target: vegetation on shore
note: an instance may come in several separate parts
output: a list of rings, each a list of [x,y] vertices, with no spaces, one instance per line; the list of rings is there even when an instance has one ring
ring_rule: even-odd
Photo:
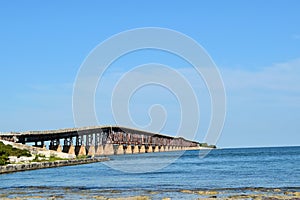
[[[31,157],[32,155],[29,150],[24,150],[16,148],[11,145],[5,145],[4,143],[0,141],[0,166],[6,165],[7,164],[11,164],[9,160],[9,156],[16,156],[17,158],[24,157]],[[34,159],[29,162],[44,162],[46,161],[51,162],[61,160],[70,160],[66,158],[55,157],[57,156],[51,155],[50,157],[46,157],[46,156],[41,154],[37,154]],[[75,158],[79,160],[82,159],[86,159],[90,157],[88,156],[78,156]]]
[[[45,155],[38,154],[40,155],[35,155],[35,158],[30,162],[44,162],[46,161],[51,162],[59,160],[70,160],[65,158],[61,158],[51,155],[50,157],[46,157]]]
[[[0,165],[10,164],[9,163],[9,156],[14,156],[18,157],[18,158],[22,156],[27,157],[31,157],[31,155],[29,151],[27,150],[23,150],[15,148],[10,145],[6,145],[2,142],[0,142]]]
[[[213,148],[215,149],[216,147],[217,149],[216,145],[209,145],[206,143],[200,143],[200,145],[199,143],[200,147]]]

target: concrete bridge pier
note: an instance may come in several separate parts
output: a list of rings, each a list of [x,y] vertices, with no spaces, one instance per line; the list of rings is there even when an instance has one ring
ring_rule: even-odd
[[[168,151],[168,147],[169,146],[165,145],[162,147],[164,152],[167,152]]]
[[[122,145],[114,144],[113,147],[114,151],[114,155],[120,155],[124,154],[124,146]]]
[[[74,148],[73,144],[69,145],[64,145],[63,147],[63,151],[64,153],[68,153],[71,154],[76,155],[75,152],[75,146]]]
[[[132,154],[133,152],[133,150],[134,146],[132,145],[126,145],[125,155],[126,154]]]
[[[95,146],[93,145],[91,145],[86,148],[87,150],[87,155],[92,156],[96,155],[95,154]]]
[[[140,145],[139,147],[138,145],[139,151],[139,153],[145,153],[146,152],[145,145]]]
[[[133,149],[132,153],[135,154],[139,153],[139,146],[138,145],[134,145],[133,148]]]
[[[163,149],[161,145],[157,146],[157,148],[158,152],[162,152]]]
[[[163,146],[159,145],[157,147],[157,152],[162,152],[162,147]]]
[[[58,152],[62,152],[62,148],[60,144],[56,145],[51,145],[50,143],[49,148],[49,150],[53,150]]]
[[[80,156],[85,156],[86,154],[86,149],[84,145],[76,145],[75,148],[75,155]]]
[[[73,139],[71,136],[70,138],[66,138],[64,139],[64,143],[63,150],[61,150],[65,153],[67,153],[71,154],[76,155],[75,152],[75,148],[73,144]]]
[[[152,147],[152,152],[159,152],[159,150],[158,146],[154,145]]]
[[[114,145],[112,144],[107,144],[103,146],[103,154],[106,155],[114,155]]]
[[[60,140],[59,139],[55,139],[50,141],[49,150],[54,150],[55,151],[62,152],[62,146],[60,144]]]
[[[168,145],[164,146],[165,151],[170,151],[170,146],[166,146]]]
[[[158,151],[160,152],[164,152],[165,151],[164,147],[160,145],[159,147],[158,145]]]
[[[96,148],[95,155],[100,156],[104,154],[104,146],[103,145],[100,145],[96,146]]]
[[[152,153],[153,151],[152,145],[147,145],[146,152],[147,153]]]

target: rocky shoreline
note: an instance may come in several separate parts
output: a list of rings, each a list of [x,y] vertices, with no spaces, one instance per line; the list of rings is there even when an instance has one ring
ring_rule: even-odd
[[[218,199],[223,200],[300,200],[300,193],[299,188],[233,188],[207,189],[190,190],[186,189],[182,190],[139,190],[135,189],[129,190],[115,190],[96,188],[90,190],[87,188],[59,187],[44,187],[40,187],[12,188],[5,189],[0,192],[0,198],[3,199],[72,199],[89,199],[112,200],[166,200],[179,199],[210,200]]]
[[[78,159],[64,160],[50,161],[38,162],[34,162],[18,164],[10,164],[2,166],[0,166],[0,174],[17,172],[21,171],[32,170],[47,168],[59,167],[75,165],[87,164],[91,163],[107,161],[110,159],[106,157],[101,157],[103,158],[92,158]]]

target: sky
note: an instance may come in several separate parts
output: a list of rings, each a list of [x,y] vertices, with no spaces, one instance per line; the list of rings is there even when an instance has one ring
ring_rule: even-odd
[[[72,104],[73,85],[81,65],[90,52],[100,43],[114,35],[127,30],[146,27],[158,27],[170,29],[180,32],[192,38],[202,46],[214,61],[222,77],[226,93],[226,119],[222,133],[216,146],[223,147],[288,146],[300,144],[300,12],[300,2],[296,0],[260,1],[213,1],[110,1],[13,1],[0,1],[0,70],[0,132],[56,129],[74,127]],[[193,87],[199,102],[200,120],[196,139],[202,141],[209,125],[211,110],[209,95],[202,80],[193,70],[189,63],[169,53],[153,50],[145,50],[138,52],[134,52],[120,58],[106,71],[99,83],[95,97],[95,107],[99,125],[115,124],[111,109],[111,94],[115,84],[129,70],[139,65],[153,62],[165,64],[184,75]],[[139,127],[146,127],[149,122],[148,110],[151,105],[162,104],[168,114],[164,128],[161,132],[170,135],[174,134],[180,123],[180,108],[175,96],[162,87],[152,85],[141,89],[132,96],[129,107],[132,118]]]

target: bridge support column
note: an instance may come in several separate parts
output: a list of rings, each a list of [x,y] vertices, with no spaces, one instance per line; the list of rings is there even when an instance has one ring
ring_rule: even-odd
[[[168,151],[168,147],[169,146],[165,145],[163,146],[162,147],[163,151],[166,152]]]
[[[159,152],[159,147],[157,146],[152,146],[152,151],[155,152]]]
[[[96,155],[95,154],[95,146],[94,145],[90,145],[88,148],[88,149],[87,153],[88,151],[87,155],[92,156]]]
[[[138,145],[134,145],[133,148],[133,149],[132,153],[135,154],[139,153],[139,146]]]
[[[107,144],[103,146],[103,155],[114,155],[114,148],[113,144]]]
[[[139,151],[139,153],[145,153],[146,152],[145,145],[140,145],[139,147],[138,145]]]
[[[84,145],[78,145],[80,146],[75,146],[75,154],[78,156],[85,156],[86,154],[86,149]]]
[[[148,145],[146,149],[146,153],[152,153],[153,151],[152,146],[150,145]]]
[[[96,148],[96,150],[95,155],[100,156],[104,154],[104,146],[102,145],[98,145]]]
[[[160,146],[157,146],[157,152],[161,152],[162,150],[162,146],[158,145]]]
[[[115,145],[115,154],[120,155],[124,154],[124,146],[122,145]]]
[[[49,148],[49,150],[53,150],[58,152],[62,152],[62,148],[61,145],[50,145]]]
[[[63,148],[63,152],[66,153],[72,154],[75,155],[75,149],[73,145],[73,144],[69,145],[64,145]]]
[[[133,149],[135,147],[131,145],[127,145],[125,152],[125,154],[132,154],[133,153]]]
[[[159,152],[164,152],[165,151],[163,146],[159,146]]]

